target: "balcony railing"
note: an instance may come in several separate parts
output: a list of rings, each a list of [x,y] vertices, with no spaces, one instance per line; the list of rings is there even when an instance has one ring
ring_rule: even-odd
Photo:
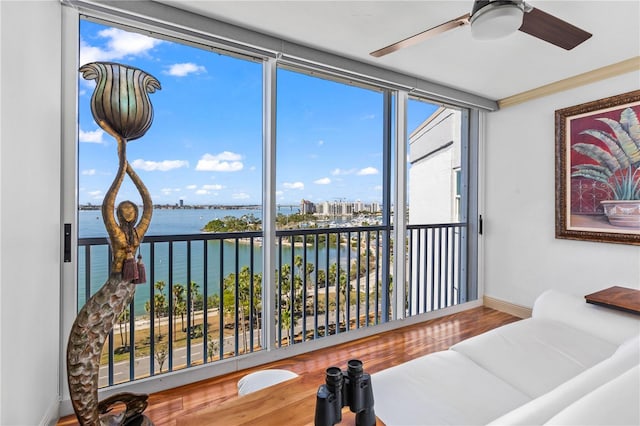
[[[408,234],[407,269],[408,276],[406,302],[407,316],[433,311],[458,304],[466,299],[467,269],[465,240],[466,224],[458,223],[433,225],[407,225]]]
[[[140,248],[147,270],[147,283],[138,285],[134,299],[113,330],[103,353],[100,386],[107,386],[262,350],[262,284],[264,280],[262,260],[262,232],[207,233],[192,235],[147,236]],[[393,289],[391,228],[383,226],[284,230],[276,231],[276,271],[272,271],[276,286],[276,347],[293,345],[364,327],[373,327],[394,317],[388,302]],[[407,289],[404,317],[460,304],[460,290],[464,285],[464,250],[462,238],[466,229],[465,223],[439,225],[409,225],[407,231]],[[107,279],[110,254],[107,238],[84,238],[78,240],[78,309]]]

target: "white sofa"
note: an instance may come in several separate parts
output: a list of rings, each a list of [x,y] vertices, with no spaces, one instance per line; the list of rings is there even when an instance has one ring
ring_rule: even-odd
[[[575,425],[640,425],[640,316],[588,304],[582,298],[548,290],[536,299],[531,318],[506,325],[454,345],[449,350],[430,354],[379,372],[372,375],[376,415],[388,426],[403,425],[532,425],[552,424]]]

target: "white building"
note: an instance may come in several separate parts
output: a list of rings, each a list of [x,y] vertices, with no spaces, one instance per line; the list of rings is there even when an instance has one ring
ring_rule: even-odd
[[[460,200],[459,185],[461,165],[461,131],[462,123],[460,110],[441,106],[409,135],[409,223],[420,225],[445,224],[460,222],[459,212]],[[423,262],[419,256],[409,256],[411,278],[407,284],[412,288],[411,297],[412,309],[422,312],[437,308],[443,302],[455,298],[460,290],[461,277],[457,267],[442,266],[441,262]],[[459,265],[466,257],[459,252],[451,242],[460,236],[461,228],[446,228],[442,229],[423,229],[412,232],[411,247],[413,253],[431,253],[437,259],[443,257],[450,260],[453,265]],[[447,285],[428,285],[436,277],[442,278]],[[428,294],[420,295],[420,287]]]
[[[459,174],[461,162],[461,111],[452,108],[440,107],[426,120],[409,135],[409,223],[424,224],[448,223],[459,221]]]

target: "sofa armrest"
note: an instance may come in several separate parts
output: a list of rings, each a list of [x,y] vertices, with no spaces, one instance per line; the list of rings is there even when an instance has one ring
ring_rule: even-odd
[[[640,316],[586,303],[583,297],[563,293],[553,290],[548,290],[539,296],[534,303],[532,318],[548,319],[560,322],[593,335],[618,346],[626,340],[640,333]]]

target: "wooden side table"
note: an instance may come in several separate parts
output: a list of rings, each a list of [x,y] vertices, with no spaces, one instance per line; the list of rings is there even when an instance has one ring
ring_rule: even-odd
[[[639,290],[616,286],[608,288],[585,296],[586,302],[597,305],[632,313],[640,316],[640,290]]]

